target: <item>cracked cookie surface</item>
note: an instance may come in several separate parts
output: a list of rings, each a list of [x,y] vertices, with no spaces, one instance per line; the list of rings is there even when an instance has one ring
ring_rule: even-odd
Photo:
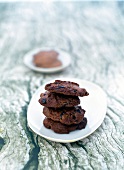
[[[50,92],[58,93],[66,95],[77,96],[82,96],[80,97],[86,96],[90,95],[89,94],[86,90],[85,88],[81,88],[80,89],[79,84],[73,82],[67,81],[55,80],[55,81],[54,83],[50,83],[45,86],[45,90],[48,90]]]
[[[79,104],[80,104],[80,102],[79,97],[75,96],[69,96],[61,94],[53,93],[51,93],[47,91],[45,93],[41,93],[39,101],[40,104],[47,107],[57,108],[66,107],[73,107]]]
[[[52,119],[54,121],[58,121],[64,124],[69,125],[74,124],[78,124],[83,120],[85,112],[86,111],[79,106],[74,106],[76,107],[68,108],[59,108],[61,109],[50,108],[44,107],[43,110],[43,114],[48,118]]]
[[[45,118],[43,122],[44,126],[49,129],[51,129],[56,133],[64,134],[68,134],[70,132],[76,130],[80,130],[85,128],[87,123],[87,118],[84,117],[82,121],[78,124],[72,125],[68,125],[70,126],[60,123],[61,122],[56,122],[49,118]]]

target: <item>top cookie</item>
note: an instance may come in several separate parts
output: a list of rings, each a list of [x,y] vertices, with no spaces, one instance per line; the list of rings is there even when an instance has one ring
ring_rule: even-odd
[[[51,92],[58,93],[66,95],[77,96],[82,96],[80,97],[87,96],[90,94],[85,90],[87,89],[81,88],[80,89],[79,84],[73,82],[67,81],[55,80],[55,81],[54,83],[50,83],[45,86],[45,90],[47,90]]]

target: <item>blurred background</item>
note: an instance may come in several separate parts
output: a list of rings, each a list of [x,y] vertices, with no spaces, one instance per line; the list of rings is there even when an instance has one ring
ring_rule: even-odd
[[[92,1],[88,2],[80,1],[44,1],[40,2],[0,2],[0,58],[1,68],[2,73],[7,74],[7,78],[12,78],[16,77],[16,79],[22,77],[26,76],[29,78],[32,74],[32,77],[38,76],[37,78],[41,76],[47,76],[40,73],[33,72],[24,66],[23,62],[23,58],[25,53],[38,47],[48,46],[49,47],[56,47],[61,49],[65,51],[70,54],[71,58],[71,66],[62,72],[65,76],[69,75],[73,77],[78,77],[92,81],[102,84],[106,80],[110,79],[114,70],[116,73],[115,78],[120,78],[120,72],[123,72],[123,62],[124,54],[123,56],[124,42],[124,2],[122,1],[117,2],[113,1],[108,2],[106,1]],[[97,73],[100,73],[101,78],[99,81],[99,74],[97,80]],[[61,75],[61,73],[52,75],[58,76]],[[90,74],[87,74],[88,70],[90,70]],[[16,75],[19,74],[19,77]]]

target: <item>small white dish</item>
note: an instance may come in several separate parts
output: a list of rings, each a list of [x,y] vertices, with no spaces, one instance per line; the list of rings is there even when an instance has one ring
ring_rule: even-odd
[[[55,48],[44,47],[42,48],[38,48],[31,51],[26,54],[25,55],[23,61],[26,66],[31,69],[38,72],[49,73],[57,72],[62,70],[66,68],[66,67],[70,65],[71,61],[71,59],[70,55],[66,52],[62,50]],[[59,54],[58,59],[62,62],[62,66],[51,68],[44,68],[38,67],[33,64],[33,55],[39,52],[39,51],[43,51],[44,50],[54,50],[58,52]]]
[[[27,113],[27,119],[29,127],[37,134],[43,137],[52,141],[66,143],[74,142],[82,139],[88,136],[94,132],[101,124],[103,121],[106,114],[107,107],[107,103],[106,96],[105,92],[97,85],[88,81],[83,80],[79,79],[69,78],[57,78],[55,79],[50,81],[46,83],[54,82],[54,80],[61,79],[59,80],[72,81],[77,83],[83,88],[87,88],[85,89],[89,92],[89,96],[84,97],[80,97],[81,103],[82,108],[86,110],[85,117],[87,117],[88,122],[86,128],[81,130],[77,130],[69,133],[70,134],[58,134],[51,130],[44,127],[43,122],[43,121],[45,117],[42,112],[43,108],[44,107],[39,104],[38,100],[40,96],[40,93],[44,92],[45,90],[44,91],[45,84],[41,86],[35,93],[32,98],[29,105]]]

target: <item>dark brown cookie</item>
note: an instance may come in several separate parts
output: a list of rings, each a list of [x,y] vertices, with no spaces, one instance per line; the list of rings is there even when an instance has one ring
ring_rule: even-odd
[[[49,90],[48,91],[62,94],[66,95],[77,96],[81,96],[81,97],[89,95],[89,93],[85,90],[87,89],[81,88],[80,88],[78,84],[73,82],[67,81],[55,80],[55,82],[53,83],[48,84],[45,86],[45,90]]]
[[[43,113],[46,117],[51,119],[55,121],[58,121],[64,124],[69,125],[74,124],[78,124],[83,120],[85,112],[86,111],[79,106],[74,106],[76,107],[68,108],[63,108],[59,109],[51,108],[44,107],[43,109]]]
[[[51,93],[47,91],[45,93],[41,93],[39,101],[40,104],[47,107],[59,108],[62,107],[73,107],[81,103],[80,102],[80,101],[78,97],[76,96],[67,96],[62,94],[52,93]]]
[[[36,67],[50,68],[60,66],[62,65],[61,61],[58,60],[58,55],[59,55],[56,51],[52,50],[48,51],[41,51],[34,55],[33,57],[33,61],[34,65],[38,66]]]
[[[55,132],[61,134],[67,134],[72,131],[76,130],[80,130],[85,128],[87,123],[87,118],[83,118],[83,119],[79,124],[71,125],[67,126],[69,125],[65,125],[59,122],[56,122],[48,118],[45,118],[43,122],[43,123],[46,128],[51,129]]]

